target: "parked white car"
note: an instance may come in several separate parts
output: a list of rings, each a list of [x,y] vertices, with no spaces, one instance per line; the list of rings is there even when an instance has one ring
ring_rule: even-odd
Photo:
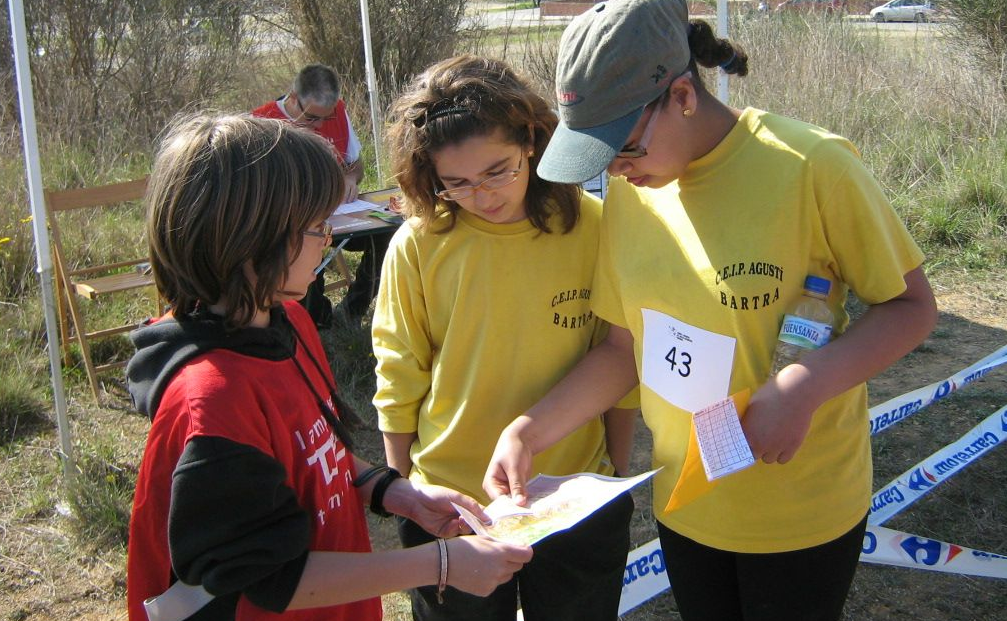
[[[899,21],[904,22],[927,22],[932,20],[936,12],[932,2],[919,0],[890,0],[890,1],[869,11],[871,19],[877,22]]]

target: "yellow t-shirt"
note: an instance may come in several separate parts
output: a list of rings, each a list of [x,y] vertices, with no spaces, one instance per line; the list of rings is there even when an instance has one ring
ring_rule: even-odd
[[[418,433],[411,448],[412,480],[445,485],[487,502],[480,484],[502,428],[544,396],[583,356],[608,326],[595,318],[590,306],[602,204],[589,194],[583,194],[579,223],[565,235],[557,217],[550,221],[551,234],[542,233],[527,220],[508,224],[492,224],[460,210],[455,228],[442,235],[406,224],[393,237],[384,263],[373,323],[374,354],[377,358],[377,392],[374,399],[381,432]],[[614,472],[605,449],[603,422],[597,418],[534,459],[533,472],[560,475],[586,471],[608,474]]]
[[[922,255],[850,143],[815,126],[748,108],[731,131],[715,149],[690,165],[680,181],[659,189],[635,188],[621,179],[613,180],[606,198],[592,307],[600,317],[633,332],[638,370],[644,379],[644,365],[657,365],[659,334],[644,330],[644,308],[699,329],[734,339],[732,363],[704,368],[727,387],[720,398],[749,387],[753,393],[766,380],[783,316],[801,294],[808,273],[830,279],[833,286],[827,301],[835,316],[834,339],[849,323],[843,307],[849,288],[868,304],[887,301],[905,291],[904,274],[921,265]],[[832,540],[852,528],[866,513],[872,487],[865,384],[826,402],[814,415],[810,432],[794,459],[785,465],[761,463],[726,477],[709,493],[671,514],[663,511],[676,482],[688,444],[691,415],[655,392],[658,382],[641,381],[641,408],[654,437],[654,466],[666,466],[654,481],[654,513],[664,525],[705,545],[738,552],[768,553],[806,548]],[[686,351],[695,371],[711,349],[692,351],[685,341],[672,359],[681,364]],[[682,391],[705,395],[694,384]]]

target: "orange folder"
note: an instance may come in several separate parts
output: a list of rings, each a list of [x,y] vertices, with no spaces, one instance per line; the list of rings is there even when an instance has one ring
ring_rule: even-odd
[[[713,489],[720,479],[709,481],[706,476],[700,455],[700,451],[694,424],[691,424],[689,445],[680,476],[665,508],[665,512],[669,512],[679,509]],[[744,417],[751,394],[751,390],[747,388],[731,396],[740,418]]]

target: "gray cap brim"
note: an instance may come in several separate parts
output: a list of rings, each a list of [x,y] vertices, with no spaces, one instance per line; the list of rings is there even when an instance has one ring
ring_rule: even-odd
[[[629,135],[641,116],[643,109],[639,108],[622,117],[598,126],[578,129],[572,129],[560,121],[536,169],[539,177],[548,181],[563,183],[582,183],[597,176],[608,166],[625,144]]]

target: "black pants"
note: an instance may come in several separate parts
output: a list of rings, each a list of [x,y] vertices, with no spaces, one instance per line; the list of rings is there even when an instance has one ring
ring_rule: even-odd
[[[371,302],[376,295],[380,280],[380,273],[383,260],[393,233],[383,233],[353,238],[344,246],[344,250],[364,252],[356,270],[354,279],[338,307],[348,318],[358,322],[367,312]],[[301,302],[314,320],[317,327],[328,328],[332,323],[332,305],[324,291],[325,283],[323,270],[309,287],[307,293]]]
[[[468,594],[450,587],[445,590],[443,605],[437,602],[435,586],[410,590],[414,621],[514,621],[520,592],[520,602],[526,621],[613,621],[617,619],[623,579],[630,541],[629,525],[634,506],[631,495],[624,493],[569,530],[554,535],[534,545],[534,557],[511,581],[498,587],[492,594],[484,598]],[[411,547],[431,541],[435,538],[410,520],[398,517],[400,539],[405,547]]]
[[[858,563],[867,523],[865,519],[841,537],[821,545],[791,552],[764,554],[734,553],[704,546],[671,530],[658,522],[658,530],[672,588],[683,621],[834,621],[839,619]]]

